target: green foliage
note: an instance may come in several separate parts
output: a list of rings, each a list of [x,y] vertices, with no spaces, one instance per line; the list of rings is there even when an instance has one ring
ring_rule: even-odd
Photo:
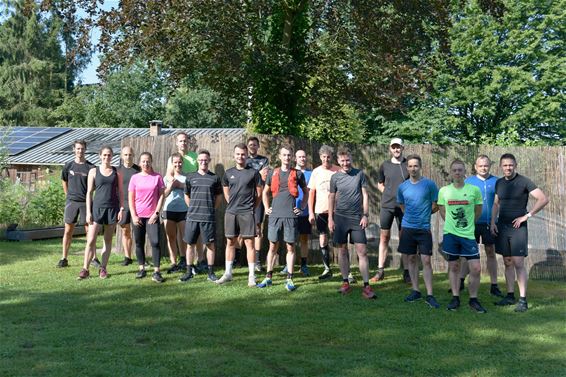
[[[29,198],[29,194],[27,190],[23,185],[18,183],[13,184],[7,179],[0,179],[0,190],[2,193],[2,200],[0,200],[0,220],[2,224],[7,225],[15,223],[20,224],[24,216],[27,203]]]
[[[41,226],[62,225],[64,221],[65,195],[60,181],[57,174],[53,174],[48,180],[39,183],[39,187],[36,191],[32,193],[26,211],[26,217],[27,223],[41,225]]]

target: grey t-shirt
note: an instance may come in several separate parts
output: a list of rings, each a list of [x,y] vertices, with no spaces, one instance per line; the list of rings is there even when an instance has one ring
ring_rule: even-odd
[[[222,193],[222,188],[220,178],[210,171],[203,175],[197,172],[189,173],[186,180],[185,194],[189,196],[190,200],[187,215],[187,221],[204,222],[215,222],[215,202],[216,196]]]
[[[229,188],[229,201],[226,210],[227,213],[238,214],[245,212],[253,212],[257,193],[256,188],[257,186],[261,186],[261,179],[258,171],[250,167],[246,167],[240,170],[235,167],[227,169],[222,179],[222,186]]]
[[[280,180],[278,193],[272,200],[272,212],[270,216],[276,218],[292,218],[297,217],[293,211],[297,200],[290,193],[288,188],[289,170],[287,171],[280,170]],[[297,180],[298,186],[305,191],[307,187],[304,175],[301,171],[297,171]],[[272,171],[267,175],[266,185],[271,185],[274,171]]]
[[[407,161],[404,157],[400,164],[395,164],[389,160],[383,162],[379,169],[378,176],[378,182],[384,184],[384,190],[381,199],[381,208],[395,208],[399,206],[396,200],[397,191],[401,183],[410,177],[407,170]]]
[[[363,206],[362,187],[367,188],[367,181],[365,175],[361,170],[352,168],[347,174],[340,170],[331,177],[330,184],[330,193],[336,193],[335,213],[346,217],[359,218],[363,215]]]

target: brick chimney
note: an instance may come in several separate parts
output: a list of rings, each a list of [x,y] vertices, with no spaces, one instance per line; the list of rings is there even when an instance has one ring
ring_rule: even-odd
[[[163,122],[160,120],[152,120],[149,122],[150,128],[149,136],[157,136],[161,134],[161,131]]]

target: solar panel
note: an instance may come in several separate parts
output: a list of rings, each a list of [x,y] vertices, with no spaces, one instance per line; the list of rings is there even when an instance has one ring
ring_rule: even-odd
[[[50,128],[28,127],[14,127],[6,137],[6,146],[10,155],[16,155],[45,142],[71,131],[71,128]]]

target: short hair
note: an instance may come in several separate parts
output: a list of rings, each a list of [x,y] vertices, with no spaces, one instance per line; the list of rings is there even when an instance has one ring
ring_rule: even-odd
[[[176,140],[177,140],[179,136],[183,135],[187,137],[188,140],[189,136],[186,132],[182,131],[183,132],[178,132],[180,133],[176,134]]]
[[[303,149],[299,149],[301,148],[297,149],[295,152],[295,156],[298,152],[304,152],[306,156],[306,154],[307,154],[305,150]]]
[[[73,147],[77,144],[81,144],[86,150],[87,146],[86,140],[82,139],[75,139],[73,143]]]
[[[111,146],[107,145],[103,145],[99,150],[99,155],[102,154],[103,151],[107,149],[109,150],[112,155],[114,154],[113,149],[112,150]]]
[[[238,148],[238,149],[242,149],[247,151],[248,149],[246,144],[242,143],[239,143],[234,146],[234,150]]]
[[[198,151],[197,156],[201,154],[205,154],[206,155],[210,158],[210,153],[209,151],[205,149],[202,149]]]
[[[327,145],[322,145],[319,149],[319,155],[333,155],[334,151],[334,150],[331,146]]]
[[[183,161],[183,157],[180,153],[177,152],[173,153],[172,153],[170,157],[172,163],[174,158],[180,158],[182,162]]]
[[[140,155],[140,161],[143,156],[148,156],[151,163],[153,161],[153,157],[151,153],[149,152],[142,152]]]
[[[457,159],[455,159],[451,162],[450,167],[450,168],[454,167],[452,166],[458,164],[464,166],[465,169],[466,165],[463,160]]]
[[[487,159],[491,164],[491,159],[489,158],[490,157],[484,154],[481,154],[477,156],[476,161],[480,160],[481,159]]]
[[[259,139],[255,136],[251,136],[250,138],[249,136],[246,142],[247,145],[250,141],[256,141],[259,145],[260,143]]]
[[[507,153],[503,154],[500,158],[500,164],[502,160],[506,159],[510,159],[514,161],[516,164],[516,159],[514,155],[510,153]]]
[[[293,147],[289,144],[284,144],[280,146],[279,151],[280,153],[282,149],[286,149],[287,150],[292,154],[294,153]]]
[[[416,154],[412,154],[406,157],[407,162],[414,159],[415,161],[416,159],[419,163],[419,166],[422,167],[422,160],[420,156]]]
[[[349,149],[347,148],[339,148],[337,152],[337,156],[351,155],[351,153]]]

